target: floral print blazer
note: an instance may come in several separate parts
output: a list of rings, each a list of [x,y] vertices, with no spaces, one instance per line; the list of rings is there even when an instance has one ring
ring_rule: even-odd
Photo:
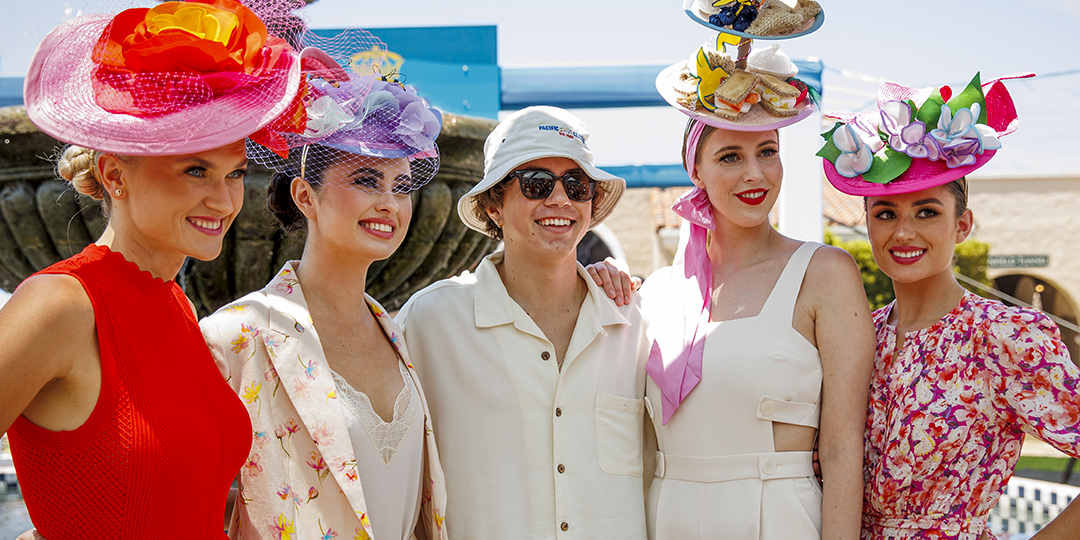
[[[346,422],[346,411],[339,399],[295,271],[297,261],[289,261],[265,288],[226,305],[200,322],[200,326],[218,366],[248,408],[253,427],[251,452],[239,475],[240,488],[229,528],[231,538],[312,539],[373,539],[365,499]],[[425,465],[420,517],[429,539],[447,539],[444,523],[446,492],[427,403],[396,323],[372,297],[366,296],[367,304],[409,370],[421,398],[425,420]]]

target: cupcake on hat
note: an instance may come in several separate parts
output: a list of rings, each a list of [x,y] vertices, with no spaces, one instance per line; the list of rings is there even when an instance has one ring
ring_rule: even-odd
[[[24,101],[29,118],[44,132],[59,140],[100,151],[128,155],[171,155],[201,152],[244,139],[288,112],[295,114],[300,105],[296,98],[300,83],[300,57],[285,40],[270,34],[257,12],[234,0],[193,0],[186,2],[164,2],[152,8],[131,8],[113,16],[99,14],[83,15],[60,25],[45,37],[32,58],[24,88]],[[270,13],[281,1],[265,0],[251,4]]]
[[[874,196],[909,193],[945,184],[962,177],[985,165],[1001,147],[1000,137],[1012,133],[1017,127],[1017,114],[1010,95],[1001,81],[1009,79],[1033,77],[1032,72],[1002,77],[982,84],[978,73],[965,88],[958,92],[947,86],[919,90],[888,82],[879,88],[876,110],[854,114],[834,114],[825,116],[839,121],[822,136],[827,140],[817,155],[822,157],[826,177],[835,188],[849,195]]]
[[[740,69],[737,60],[722,52],[726,44],[739,42],[724,34],[719,34],[714,48],[708,44],[700,48],[685,62],[675,64],[664,69],[656,78],[656,87],[663,98],[671,105],[684,114],[712,126],[735,131],[766,131],[789,125],[809,116],[814,110],[815,92],[807,85],[796,77],[799,68],[775,44],[748,54],[745,67]]]

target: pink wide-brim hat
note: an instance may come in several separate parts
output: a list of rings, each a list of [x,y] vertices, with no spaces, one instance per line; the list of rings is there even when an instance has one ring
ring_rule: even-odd
[[[846,177],[840,174],[828,159],[822,159],[826,178],[838,190],[848,195],[861,196],[883,196],[910,193],[946,184],[967,175],[983,166],[996,154],[996,150],[987,150],[976,156],[974,164],[953,168],[948,167],[944,160],[933,161],[921,158],[913,159],[909,168],[892,181],[883,184],[866,181],[862,176]],[[994,129],[998,137],[1010,134],[1018,128],[1017,114],[1012,98],[1002,81],[1008,79],[1033,77],[1034,73],[1023,73],[998,78],[982,84],[987,114],[987,125]],[[872,111],[853,114],[827,114],[826,117],[848,123],[856,119],[868,125],[877,126],[880,119],[880,111],[889,100],[914,100],[920,103],[926,99],[932,89],[915,89],[886,81],[879,87],[877,109]]]
[[[139,156],[154,155],[181,155],[206,151],[240,141],[272,122],[286,110],[297,94],[301,75],[299,61],[293,52],[283,54],[278,66],[266,73],[266,80],[260,84],[245,85],[218,97],[206,98],[212,92],[195,77],[188,79],[188,85],[175,87],[172,99],[181,104],[189,100],[192,105],[175,107],[175,112],[150,116],[138,116],[108,111],[95,101],[93,78],[95,67],[91,53],[103,32],[108,28],[113,17],[106,14],[90,14],[62,23],[46,36],[33,55],[24,84],[24,101],[28,117],[43,132],[61,141],[108,153]]]

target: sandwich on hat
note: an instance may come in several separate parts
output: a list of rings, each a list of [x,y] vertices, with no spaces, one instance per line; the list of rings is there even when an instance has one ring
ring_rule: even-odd
[[[24,101],[29,118],[44,132],[59,140],[100,151],[128,155],[171,155],[201,152],[244,139],[284,114],[295,114],[301,105],[296,99],[300,82],[300,64],[298,56],[285,40],[270,34],[256,12],[234,0],[193,0],[186,2],[164,2],[152,8],[131,8],[113,16],[98,14],[80,16],[57,27],[45,37],[32,58],[24,88]],[[250,5],[272,11],[279,0],[258,0]]]
[[[978,73],[961,92],[955,94],[949,86],[919,90],[892,83],[884,83],[879,88],[876,110],[854,114],[831,114],[826,116],[839,121],[824,135],[826,142],[817,155],[822,157],[826,177],[835,188],[849,195],[872,196],[909,193],[945,184],[968,174],[987,163],[1001,147],[999,137],[1012,133],[1017,127],[1017,114],[1010,95],[1001,80],[1032,77],[1032,72],[999,78],[982,85]]]
[[[656,79],[657,90],[668,103],[684,114],[714,127],[736,131],[767,131],[792,124],[809,116],[814,110],[814,93],[810,87],[796,77],[799,69],[775,44],[748,54],[745,69],[739,68],[737,62],[721,50],[733,40],[721,33],[717,38],[715,48],[708,45],[699,48],[689,60],[665,68]]]
[[[471,229],[487,234],[486,224],[477,218],[473,210],[477,207],[476,196],[490,189],[503,180],[513,171],[523,164],[538,159],[550,157],[562,157],[571,159],[577,163],[591,179],[601,184],[605,194],[593,211],[590,228],[597,226],[610,215],[625,189],[625,181],[594,166],[592,153],[587,144],[589,133],[583,122],[566,110],[547,106],[535,106],[523,109],[503,119],[487,137],[484,148],[485,163],[483,179],[458,201],[457,209],[459,217]]]

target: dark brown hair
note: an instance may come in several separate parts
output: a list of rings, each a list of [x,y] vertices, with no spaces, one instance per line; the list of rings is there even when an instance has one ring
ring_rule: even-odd
[[[959,219],[960,217],[967,208],[968,192],[966,177],[962,177],[945,184],[945,188],[954,196],[956,213],[955,217]]]
[[[306,217],[299,209],[292,197],[291,186],[293,179],[301,176],[299,170],[299,163],[294,163],[287,168],[275,174],[268,185],[267,194],[267,206],[285,232],[294,232],[304,229],[307,223]],[[316,193],[320,192],[322,188],[322,176],[326,168],[333,164],[339,151],[331,148],[312,144],[308,149],[305,171],[306,179]],[[302,155],[299,149],[295,149],[295,154]]]

